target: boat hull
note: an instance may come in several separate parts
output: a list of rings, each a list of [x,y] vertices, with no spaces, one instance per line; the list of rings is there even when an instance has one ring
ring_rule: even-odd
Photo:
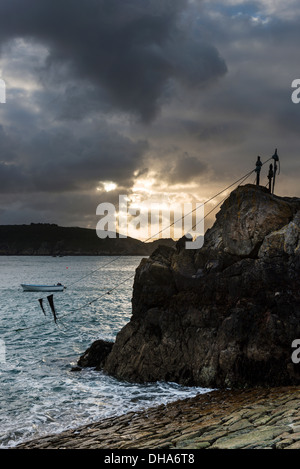
[[[62,285],[35,285],[21,284],[23,291],[40,292],[60,292],[64,290],[64,286]]]

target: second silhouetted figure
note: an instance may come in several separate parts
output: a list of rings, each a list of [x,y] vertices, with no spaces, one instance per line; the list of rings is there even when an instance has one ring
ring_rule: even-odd
[[[256,166],[256,170],[255,168],[256,176],[256,184],[259,185],[260,183],[260,170],[261,172],[262,163],[260,159],[260,156],[257,157]]]

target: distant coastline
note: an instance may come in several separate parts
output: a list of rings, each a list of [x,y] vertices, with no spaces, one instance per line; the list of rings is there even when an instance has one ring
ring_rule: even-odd
[[[92,229],[76,227],[62,227],[55,224],[43,223],[32,223],[28,225],[0,225],[0,256],[51,256],[55,257],[66,256],[86,256],[93,255],[97,256],[134,255],[149,256],[160,245],[175,246],[175,240],[165,238],[146,243],[142,241],[129,237],[125,238],[109,238],[101,239],[96,235],[96,230]]]

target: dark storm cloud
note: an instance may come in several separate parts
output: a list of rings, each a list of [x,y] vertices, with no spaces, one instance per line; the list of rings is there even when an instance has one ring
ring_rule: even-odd
[[[70,194],[64,193],[52,193],[50,198],[46,192],[40,193],[25,193],[21,196],[18,194],[1,195],[1,201],[3,206],[0,210],[0,220],[1,224],[27,224],[31,222],[51,223],[55,223],[61,226],[87,226],[94,228],[99,218],[96,215],[96,207],[103,200],[95,194],[82,193],[76,192]]]
[[[194,93],[190,86],[190,91],[180,96],[181,100],[171,102],[170,110],[153,127],[152,140],[156,138],[167,150],[165,156],[169,163],[168,169],[160,173],[162,180],[167,181],[169,185],[178,183],[177,177],[172,178],[172,173],[179,176],[181,182],[188,181],[192,188],[194,182],[200,196],[213,195],[255,167],[257,155],[261,155],[263,162],[271,157],[278,146],[281,162],[281,173],[277,181],[278,194],[295,196],[299,194],[299,184],[296,176],[299,165],[299,146],[300,104],[296,105],[291,102],[291,81],[299,77],[298,46],[300,37],[299,14],[294,17],[292,12],[288,18],[264,13],[257,2],[229,1],[235,8],[229,8],[226,2],[218,2],[223,8],[218,8],[215,1],[206,0],[205,8],[194,15],[198,28],[209,42],[213,42],[226,60],[229,72],[211,88],[206,88],[204,92]],[[190,155],[196,155],[197,159],[206,163],[206,168],[194,173],[186,163],[192,163],[182,157],[187,150]],[[267,166],[265,166],[261,178],[263,185],[267,184]],[[182,163],[181,171],[176,171],[177,156]],[[274,4],[281,8],[280,2],[266,2]],[[244,3],[244,12],[240,13],[242,3]],[[253,183],[254,178],[249,178],[248,182]]]
[[[11,85],[7,82],[8,100],[5,106],[0,107],[0,192],[6,221],[47,221],[71,224],[83,225],[87,219],[95,216],[95,208],[100,201],[117,201],[117,193],[130,194],[137,182],[153,178],[155,190],[180,191],[187,184],[203,196],[212,195],[251,169],[259,153],[265,160],[278,146],[282,163],[282,173],[277,181],[284,195],[295,195],[299,186],[297,176],[300,116],[300,106],[291,102],[291,83],[294,78],[300,78],[298,58],[300,8],[296,0],[219,1],[215,0],[62,0],[0,0],[0,40],[3,78],[12,78]],[[112,181],[117,184],[116,192],[96,192],[96,187],[105,188],[101,181]]]
[[[23,37],[43,42],[50,49],[47,63],[48,69],[54,68],[51,73],[52,79],[59,81],[60,66],[72,73],[74,78],[87,80],[99,87],[100,93],[104,91],[112,106],[125,111],[137,113],[146,121],[152,120],[168,91],[168,85],[173,79],[189,86],[199,86],[226,73],[226,64],[213,46],[204,42],[185,25],[183,21],[179,21],[180,15],[188,5],[187,0],[84,0],[45,0],[41,1],[31,0],[3,0],[0,4],[0,40],[2,44],[16,37]]]
[[[181,126],[191,138],[203,142],[212,140],[216,142],[222,143],[240,141],[242,137],[245,133],[245,129],[246,125],[236,119],[233,122],[221,120],[218,123],[218,119],[219,118],[215,117],[213,122],[199,122],[199,120],[182,120],[180,123]]]
[[[187,153],[178,156],[174,161],[168,164],[168,167],[165,167],[162,173],[167,175],[167,179],[171,184],[182,183],[187,183],[196,179],[205,172],[207,168],[207,164],[195,157]]]
[[[83,135],[77,135],[67,127],[60,126],[59,129],[41,130],[27,142],[23,141],[22,158],[15,159],[11,164],[8,160],[0,162],[0,192],[4,193],[29,192],[39,191],[44,192],[65,192],[86,189],[95,189],[98,182],[113,179],[121,185],[130,185],[133,173],[141,155],[147,150],[147,143],[143,141],[133,142],[129,139],[115,132],[105,129],[105,131],[91,132],[86,131]],[[10,142],[12,148],[16,146],[11,136]]]

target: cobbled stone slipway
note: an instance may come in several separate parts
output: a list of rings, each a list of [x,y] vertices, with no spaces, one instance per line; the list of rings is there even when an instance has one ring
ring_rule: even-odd
[[[300,449],[300,387],[278,387],[276,388],[257,388],[245,390],[217,390],[191,398],[152,408],[136,413],[131,413],[63,432],[59,434],[47,436],[17,445],[17,449],[153,449]]]

